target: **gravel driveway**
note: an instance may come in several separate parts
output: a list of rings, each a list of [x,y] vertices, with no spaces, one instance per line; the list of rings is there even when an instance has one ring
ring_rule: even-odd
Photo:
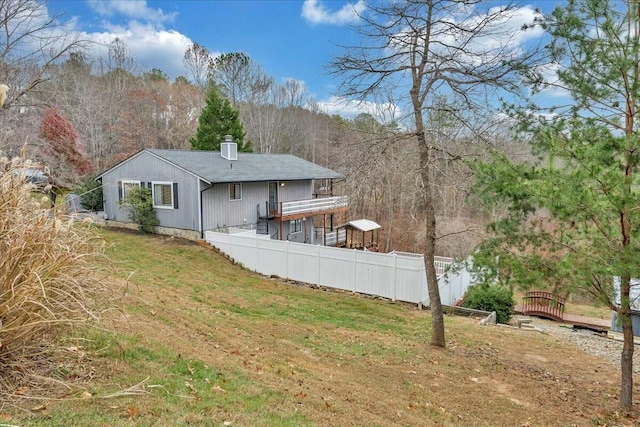
[[[619,341],[605,335],[586,330],[579,329],[573,330],[570,325],[566,325],[562,326],[557,323],[540,319],[533,318],[531,326],[537,330],[554,336],[569,345],[573,345],[585,352],[592,355],[600,357],[606,362],[620,369],[620,359],[623,345],[622,341]],[[636,344],[634,355],[634,373],[640,372],[640,346]]]

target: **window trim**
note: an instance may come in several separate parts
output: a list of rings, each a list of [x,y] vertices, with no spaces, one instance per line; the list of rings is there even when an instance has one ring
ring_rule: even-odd
[[[229,201],[233,202],[236,201],[241,201],[242,199],[242,183],[230,183],[228,186],[228,193]],[[239,189],[240,197],[234,198],[230,197],[232,196],[232,188],[235,188],[235,186],[239,186],[237,188]],[[235,189],[234,192],[237,196],[237,192]]]
[[[290,220],[289,229],[289,234],[294,234],[301,233],[302,231],[302,219],[298,218],[300,219],[294,219]]]
[[[131,184],[136,185],[140,188],[142,186],[140,181],[139,180],[135,180],[129,179],[128,180],[124,179],[119,183],[121,184],[120,193],[121,196],[119,200],[122,201],[126,199],[126,194],[125,187],[127,184]]]
[[[153,204],[153,208],[162,209],[174,209],[175,204],[174,199],[175,198],[174,191],[174,183],[167,181],[151,181],[152,198]],[[165,205],[157,205],[155,195],[155,185],[165,185],[169,186],[171,193],[169,204]]]

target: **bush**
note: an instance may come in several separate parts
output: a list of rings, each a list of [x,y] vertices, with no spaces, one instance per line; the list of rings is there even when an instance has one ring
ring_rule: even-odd
[[[513,315],[516,303],[511,290],[506,287],[498,285],[490,286],[482,285],[473,287],[468,290],[463,303],[463,307],[487,311],[491,312],[496,311],[496,321],[499,323],[507,323]]]
[[[57,211],[34,196],[35,185],[25,182],[24,176],[14,172],[30,167],[30,163],[15,159],[0,158],[0,373],[0,390],[8,390],[20,383],[43,377],[54,364],[51,360],[55,354],[60,354],[57,338],[62,331],[70,331],[72,325],[85,324],[98,318],[98,301],[103,301],[106,294],[104,286],[98,278],[94,261],[104,253],[102,242],[93,232],[90,223],[73,224],[72,220],[67,220]]]
[[[127,191],[126,197],[122,200],[121,204],[128,212],[130,220],[138,225],[139,230],[146,233],[152,232],[152,227],[159,225],[159,220],[153,206],[152,193],[150,189],[143,187],[135,187]]]
[[[87,178],[77,190],[80,198],[80,202],[83,208],[92,211],[99,211],[103,210],[103,193],[102,184],[93,178]]]

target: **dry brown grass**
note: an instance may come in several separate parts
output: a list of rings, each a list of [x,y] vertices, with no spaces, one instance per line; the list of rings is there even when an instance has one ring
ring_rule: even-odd
[[[587,354],[559,337],[530,329],[505,326],[483,326],[475,319],[446,315],[447,347],[441,350],[429,346],[430,313],[412,306],[344,292],[333,292],[266,278],[242,269],[214,251],[178,238],[105,229],[101,232],[109,244],[107,251],[116,269],[111,282],[131,283],[126,298],[128,322],[117,323],[112,330],[96,331],[76,350],[93,370],[93,380],[81,380],[74,388],[0,410],[0,422],[33,426],[209,426],[292,427],[321,426],[637,426],[637,415],[618,413],[619,363]],[[68,370],[75,372],[80,367],[68,365]],[[607,338],[601,338],[603,347],[609,345]]]
[[[27,183],[20,171],[31,166],[29,162],[17,159],[0,158],[0,264],[0,392],[9,395],[26,384],[46,383],[53,358],[69,352],[61,351],[55,340],[62,331],[68,331],[71,326],[97,320],[105,290],[92,261],[103,253],[102,240],[92,233],[90,223],[76,223],[56,209],[45,209],[38,197],[34,197],[35,186]]]

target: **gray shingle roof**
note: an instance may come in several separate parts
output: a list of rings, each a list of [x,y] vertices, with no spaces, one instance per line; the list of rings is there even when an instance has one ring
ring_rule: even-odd
[[[149,152],[194,174],[211,183],[274,181],[339,178],[345,178],[336,172],[292,155],[280,154],[238,153],[238,159],[233,161],[223,158],[219,152],[208,151],[145,149]]]

